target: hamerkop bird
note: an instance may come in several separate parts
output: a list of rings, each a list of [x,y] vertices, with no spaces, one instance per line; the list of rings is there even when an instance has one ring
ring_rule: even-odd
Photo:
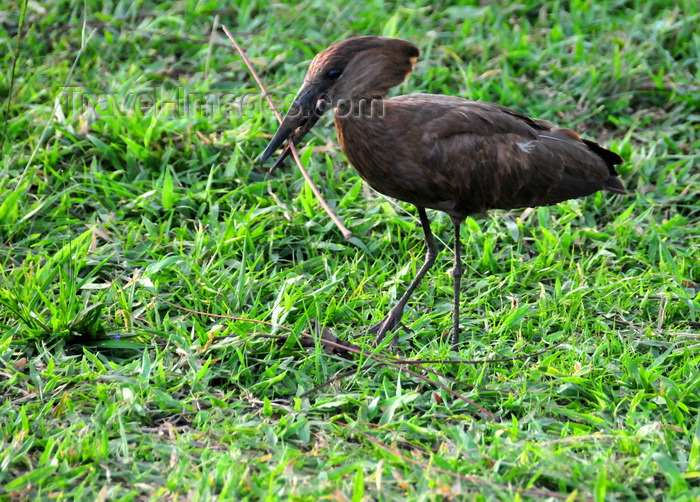
[[[420,53],[417,47],[404,40],[374,36],[345,39],[330,46],[315,57],[282,123],[260,158],[266,161],[287,138],[298,143],[328,108],[334,109],[338,141],[348,160],[366,182],[380,193],[416,205],[427,244],[426,260],[401,298],[384,319],[371,328],[379,340],[400,324],[404,306],[436,258],[437,250],[425,208],[440,210],[450,215],[454,228],[454,268],[453,346],[458,343],[460,282],[462,271],[460,253],[460,226],[467,216],[493,209],[508,209],[549,205],[604,190],[625,195],[625,189],[613,166],[624,162],[621,157],[591,141],[582,139],[572,130],[557,127],[546,121],[532,118],[500,105],[466,100],[458,97],[420,93],[386,98],[388,91],[406,79]],[[288,154],[287,146],[275,166]]]

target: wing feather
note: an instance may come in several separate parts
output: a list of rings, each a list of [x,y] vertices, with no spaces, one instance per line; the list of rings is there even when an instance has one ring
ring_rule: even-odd
[[[452,96],[412,94],[392,98],[406,108],[421,107],[420,113],[410,112],[412,117],[421,117],[423,164],[425,169],[437,175],[437,180],[443,193],[451,195],[452,213],[470,214],[492,208],[506,209],[549,204],[587,195],[605,189],[618,193],[625,193],[613,165],[623,162],[620,157],[591,141],[583,140],[573,131],[555,126],[544,120],[532,119],[521,113],[496,104],[470,101]]]

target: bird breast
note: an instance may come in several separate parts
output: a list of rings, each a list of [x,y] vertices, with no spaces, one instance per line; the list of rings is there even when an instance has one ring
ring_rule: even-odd
[[[396,112],[391,106],[390,100],[384,100],[385,106],[382,114],[336,116],[335,121],[339,143],[348,160],[362,178],[374,189],[383,194],[418,206],[441,210],[449,213],[456,207],[449,180],[438,170],[427,169],[422,159],[424,138],[419,124],[404,121],[404,114]]]

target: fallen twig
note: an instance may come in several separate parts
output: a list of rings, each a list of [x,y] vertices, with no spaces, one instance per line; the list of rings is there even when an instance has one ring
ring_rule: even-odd
[[[338,339],[331,330],[323,329],[318,337],[302,331],[297,335],[302,346],[314,346],[317,342],[323,345],[327,352],[338,354],[345,358],[350,353],[366,356],[370,361],[357,368],[334,376],[305,392],[300,397],[305,397],[331,384],[336,381],[367,369],[374,364],[384,365],[389,364],[400,367],[413,376],[438,387],[477,409],[480,417],[499,421],[498,417],[461,394],[449,388],[443,384],[430,379],[426,376],[407,367],[412,365],[417,370],[433,374],[459,385],[474,387],[467,383],[439,373],[422,365],[439,363],[448,364],[483,364],[521,360],[542,354],[560,345],[560,343],[534,354],[490,360],[475,360],[453,359],[424,361],[402,359],[382,353],[367,353],[358,345]],[[214,314],[198,311],[177,305],[162,298],[156,297],[162,302],[183,311],[210,317],[250,322],[275,327],[290,332],[294,332],[291,328],[265,321],[221,314]],[[286,336],[277,335],[257,334],[257,336],[275,339],[283,343],[287,340]],[[231,336],[223,336],[213,337],[209,342],[225,339]]]

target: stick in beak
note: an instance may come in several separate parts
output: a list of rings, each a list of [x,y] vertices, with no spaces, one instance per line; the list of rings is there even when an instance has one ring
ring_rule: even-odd
[[[264,163],[290,136],[293,143],[297,145],[325,112],[328,107],[325,99],[328,91],[319,93],[314,87],[305,83],[299,90],[281,124],[268,145],[260,157],[260,164]],[[271,169],[271,171],[280,166],[282,162],[289,154],[289,146],[287,145]]]

